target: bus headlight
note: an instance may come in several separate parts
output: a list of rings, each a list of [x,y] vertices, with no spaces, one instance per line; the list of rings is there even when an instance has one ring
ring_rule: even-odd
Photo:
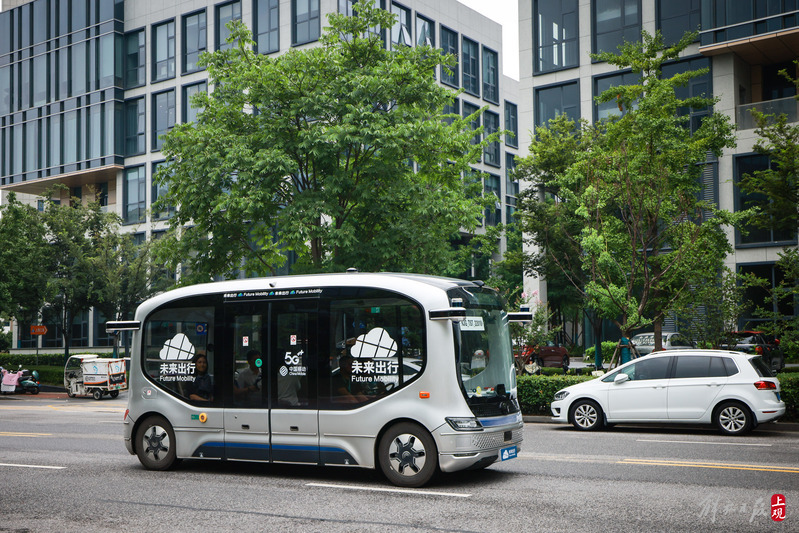
[[[482,426],[479,421],[475,418],[459,418],[447,417],[445,420],[454,430],[459,431],[482,431]]]
[[[554,400],[559,401],[565,399],[569,394],[569,392],[565,390],[562,390],[557,392],[554,396]]]

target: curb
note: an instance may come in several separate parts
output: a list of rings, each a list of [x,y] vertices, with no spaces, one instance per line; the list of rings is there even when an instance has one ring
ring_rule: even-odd
[[[799,423],[793,422],[783,422],[778,421],[774,422],[769,422],[760,425],[755,429],[765,431],[784,431],[799,432]],[[553,421],[550,416],[537,415],[523,415],[523,423],[540,424],[566,425]],[[690,427],[690,425],[684,424],[675,424],[674,427]],[[664,425],[656,427],[666,427]],[[649,424],[641,424],[644,425],[651,425]]]

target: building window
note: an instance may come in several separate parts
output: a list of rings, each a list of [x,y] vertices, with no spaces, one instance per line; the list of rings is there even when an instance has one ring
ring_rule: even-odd
[[[351,17],[355,16],[356,12],[354,6],[357,0],[338,0],[338,12],[343,15]]]
[[[657,28],[661,31],[665,44],[673,44],[679,41],[686,32],[697,31],[700,29],[700,18],[701,4],[700,0],[658,0],[657,5]]]
[[[441,25],[440,31],[441,39],[441,49],[443,54],[448,54],[454,56],[454,65],[449,68],[442,66],[441,81],[446,84],[455,87],[459,87],[459,68],[458,64],[459,58],[458,34],[455,32]]]
[[[613,87],[629,85],[637,83],[640,78],[640,74],[629,72],[624,72],[598,77],[594,79],[594,98],[598,97],[605,91]],[[594,106],[595,121],[606,120],[613,116],[623,116],[629,109],[619,109],[620,104],[614,99]]]
[[[176,119],[176,110],[175,91],[172,89],[159,93],[153,95],[152,114],[152,150],[160,150],[163,144],[163,139],[160,137],[164,135],[175,125]]]
[[[505,142],[507,146],[518,148],[518,116],[517,105],[507,101],[504,102],[505,118],[505,122],[504,129],[508,132],[505,137]]]
[[[498,140],[488,143],[484,148],[484,158],[485,164],[497,167],[501,167],[500,156],[500,144]],[[499,130],[499,114],[489,111],[485,111],[483,119],[484,121],[484,134],[485,138]]]
[[[182,26],[183,57],[182,68],[182,73],[188,73],[200,70],[198,63],[199,57],[201,53],[206,51],[207,41],[207,31],[206,12],[204,10],[183,17]]]
[[[152,77],[155,82],[175,77],[176,72],[175,57],[176,52],[175,45],[175,21],[169,21],[153,26],[152,30],[153,50],[153,70]]]
[[[411,11],[403,6],[392,2],[391,8],[391,12],[397,16],[397,20],[391,29],[391,40],[392,48],[396,49],[397,46],[409,46],[413,43],[411,23]]]
[[[519,195],[519,181],[512,179],[512,174],[516,167],[516,158],[515,154],[506,151],[505,156],[506,186],[506,194],[515,197]]]
[[[432,21],[422,16],[417,14],[416,19],[416,42],[417,46],[428,46],[434,49],[436,45],[435,34],[435,27]]]
[[[124,124],[125,138],[125,148],[124,152],[126,156],[131,156],[145,153],[146,149],[145,140],[145,99],[143,97],[125,102],[125,120]]]
[[[7,114],[11,112],[11,101],[12,97],[11,88],[11,66],[0,67],[0,116]]]
[[[484,46],[482,50],[483,68],[483,98],[487,101],[495,104],[499,104],[499,80],[498,53]]]
[[[164,161],[160,161],[152,164],[152,176],[151,205],[153,206],[152,215],[153,220],[162,220],[170,218],[175,214],[175,208],[172,206],[159,206],[158,210],[156,207],[156,203],[158,199],[164,197],[167,193],[167,187],[161,184],[157,184],[154,178],[157,172],[162,168],[166,168],[168,164]]]
[[[446,104],[443,108],[443,115],[456,115],[460,116],[460,101],[456,98],[454,98],[451,104]],[[444,122],[450,125],[454,122],[454,118],[444,118]]]
[[[145,218],[146,206],[145,185],[146,187],[145,166],[130,168],[125,171],[123,198],[123,217],[124,223],[129,224],[144,222]]]
[[[225,4],[216,7],[216,23],[215,42],[217,50],[225,50],[233,47],[233,44],[227,42],[231,31],[227,28],[227,24],[232,21],[241,19],[241,4],[239,0]]]
[[[697,97],[712,97],[712,78],[710,70],[705,74],[690,79],[685,86],[675,88],[675,96],[682,100]],[[710,58],[702,57],[665,64],[662,68],[662,77],[669,78],[682,72],[699,70],[712,67]],[[681,108],[679,112],[681,116],[688,116],[688,121],[685,125],[693,133],[701,126],[702,120],[710,114],[711,108],[707,106],[700,108]]]
[[[775,313],[789,320],[795,316],[797,310],[793,298],[776,299],[771,296],[771,290],[787,282],[784,271],[771,262],[763,264],[750,264],[738,265],[738,272],[743,275],[750,274],[766,281],[765,286],[754,286],[746,289],[743,300],[748,303],[740,313],[738,326],[740,330],[760,330],[763,323],[773,321],[773,317],[763,316],[763,312],[758,312],[758,308],[764,309],[768,313]]]
[[[103,182],[96,185],[95,194],[95,199],[101,207],[108,207],[108,200],[109,182]]]
[[[254,13],[255,26],[254,30],[256,43],[256,49],[258,53],[267,54],[279,51],[279,0],[256,0],[255,5],[255,15]]]
[[[625,41],[630,42],[640,41],[641,35],[641,23],[640,0],[597,0],[592,2],[594,18],[594,38],[593,49],[594,53],[605,52],[617,52],[618,46]]]
[[[579,106],[579,95],[578,84],[576,81],[564,84],[537,89],[535,92],[535,112],[536,110],[535,123],[538,126],[547,126],[549,121],[562,114],[566,115],[572,120],[576,122],[580,119]]]
[[[493,174],[486,174],[484,181],[484,195],[488,196],[492,194],[496,196],[495,204],[493,208],[489,207],[485,208],[485,226],[495,226],[501,223],[501,213],[502,215],[500,199],[501,198],[500,181],[500,177]]]
[[[768,217],[767,213],[759,215],[761,224],[748,224],[743,232],[738,233],[738,244],[743,245],[760,244],[795,243],[797,239],[795,230],[762,227],[763,218]],[[766,170],[771,167],[769,156],[757,154],[735,157],[735,181],[736,185],[740,184],[745,175],[751,175],[758,171]],[[738,194],[736,210],[744,210],[752,207],[763,206],[770,201],[765,195],[745,192],[738,185],[737,190]]]
[[[462,104],[463,118],[465,118],[474,115],[470,123],[472,131],[476,131],[471,143],[474,145],[481,143],[481,136],[479,130],[481,125],[481,121],[479,112],[479,107],[470,103],[464,101]]]
[[[479,54],[479,47],[477,43],[465,37],[462,40],[462,82],[465,92],[480,97],[480,92]]]
[[[536,0],[534,4],[534,48],[535,52],[534,65],[535,73],[539,73],[578,66],[579,62],[578,15],[578,0],[566,0],[559,2],[554,2],[547,0]]]
[[[185,86],[184,85],[182,95],[182,122],[186,123],[191,122],[197,122],[198,113],[202,110],[192,106],[191,98],[196,94],[207,92],[207,83],[205,81]]]
[[[319,0],[292,0],[292,45],[299,45],[318,40],[320,35],[320,15]]]

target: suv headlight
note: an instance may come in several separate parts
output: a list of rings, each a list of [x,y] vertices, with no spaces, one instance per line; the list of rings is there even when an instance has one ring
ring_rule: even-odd
[[[569,394],[569,392],[565,390],[561,390],[557,392],[556,392],[554,396],[554,401],[559,401],[565,399]]]
[[[459,418],[447,417],[445,420],[454,430],[459,431],[482,431],[483,428],[480,422],[475,418]]]

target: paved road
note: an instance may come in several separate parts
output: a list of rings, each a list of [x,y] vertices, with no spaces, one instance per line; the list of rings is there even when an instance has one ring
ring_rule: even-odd
[[[795,531],[799,515],[799,440],[796,433],[773,428],[739,438],[724,437],[709,429],[618,427],[611,431],[587,434],[554,424],[526,424],[524,448],[519,458],[481,471],[442,476],[425,489],[401,491],[389,485],[375,472],[349,469],[184,461],[176,471],[161,473],[145,471],[124,449],[120,435],[127,392],[115,400],[71,399],[43,393],[38,396],[0,397],[0,472],[5,483],[0,496],[0,531],[214,531],[218,530],[315,532],[472,531],[686,531],[700,529],[727,531]],[[777,492],[786,496],[788,519],[781,523],[770,520],[771,496]]]

